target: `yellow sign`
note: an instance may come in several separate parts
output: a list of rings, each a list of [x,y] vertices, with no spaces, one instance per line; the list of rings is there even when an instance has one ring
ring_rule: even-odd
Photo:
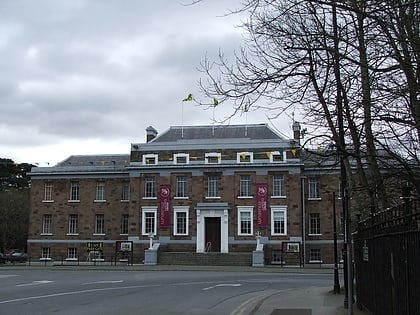
[[[86,246],[87,247],[87,251],[103,251],[103,242],[88,242]]]

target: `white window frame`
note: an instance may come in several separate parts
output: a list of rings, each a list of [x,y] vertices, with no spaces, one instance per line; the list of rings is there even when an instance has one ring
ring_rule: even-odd
[[[80,186],[79,182],[75,181],[72,181],[70,184],[70,197],[68,201],[71,202],[80,202]],[[76,198],[72,199],[74,198],[72,197],[78,197]],[[76,195],[78,196],[73,196]],[[74,192],[76,193],[73,193]]]
[[[41,250],[41,256],[40,260],[43,261],[50,261],[51,259],[51,248],[49,247],[42,247]]]
[[[95,230],[94,235],[105,235],[105,215],[103,214],[96,214],[95,217]]]
[[[49,182],[45,182],[44,185],[44,196],[42,202],[46,202],[46,203],[50,202],[54,202],[53,195],[53,183]]]
[[[176,181],[176,194],[174,198],[175,199],[189,199],[188,194],[188,177],[184,175],[177,175],[175,179]],[[180,182],[178,181],[180,178],[184,178],[185,180],[182,185],[183,189],[182,190],[178,189],[180,188]],[[179,196],[179,192],[181,191],[183,192],[183,196]]]
[[[237,163],[244,164],[248,164],[253,163],[253,152],[238,152],[237,155]],[[249,161],[244,161],[242,156],[249,157]]]
[[[69,217],[68,231],[67,235],[79,235],[78,228],[79,219],[78,214],[70,214]],[[76,220],[72,220],[73,217]]]
[[[123,214],[121,215],[120,230],[120,235],[128,235],[129,229],[129,215],[127,214]],[[127,231],[125,234],[125,229],[125,227]]]
[[[144,195],[143,199],[157,199],[157,195],[156,190],[157,189],[156,184],[156,176],[150,175],[148,175],[144,177]],[[147,178],[153,178],[153,188],[154,189],[150,190],[151,194],[152,195],[148,196],[148,187],[147,182],[148,184]]]
[[[309,213],[309,236],[318,236],[322,235],[321,230],[321,217],[320,213]],[[316,222],[312,220],[312,218],[316,218]],[[319,231],[314,231],[317,230],[319,226]],[[315,225],[313,224],[314,222],[317,226],[313,226]],[[318,215],[316,216],[311,216],[313,215]],[[313,233],[315,232],[320,232],[318,233]]]
[[[277,175],[273,175],[272,180],[273,186],[273,190],[272,188],[273,193],[272,198],[286,198],[285,191],[285,176],[281,174],[275,174]],[[274,194],[275,192],[275,178],[281,176],[282,178],[282,189],[283,194],[281,195]]]
[[[318,178],[309,178],[308,181],[308,200],[321,200],[320,181],[320,179]]]
[[[253,225],[253,206],[238,206],[237,209],[238,214],[237,216],[238,220],[237,224],[238,232],[238,236],[252,236],[254,232]],[[242,216],[241,218],[242,213],[248,213],[250,216],[250,233],[243,233],[241,230]]]
[[[153,214],[154,221],[153,224],[153,229],[152,234],[153,236],[157,234],[157,207],[142,207],[142,235],[145,236],[149,236],[149,232],[146,232],[146,214]]]
[[[78,251],[77,247],[72,247],[67,249],[67,256],[66,261],[77,261],[78,259]]]
[[[219,190],[220,192],[220,176],[214,175],[209,175],[207,178],[207,194],[206,199],[218,199],[222,198],[220,196]],[[210,191],[210,181],[211,177],[216,179],[215,181],[211,181],[213,183],[215,183],[216,187],[215,187],[216,189],[215,190],[211,189]],[[217,194],[213,195],[210,195],[210,192],[214,192]],[[213,186],[211,187],[213,188]]]
[[[210,152],[205,154],[205,164],[220,164],[221,162],[221,153],[214,152]],[[217,163],[213,163],[211,162],[215,159],[217,159]]]
[[[245,198],[243,199],[249,198],[253,198],[252,189],[252,176],[248,174],[243,174],[239,176],[239,193],[238,198]],[[246,187],[241,184],[245,184],[245,180],[244,182],[243,180],[245,176],[249,177],[249,181],[246,181],[247,185],[246,191],[243,191],[243,189],[241,189]],[[246,193],[248,194],[245,194]]]
[[[272,151],[270,155],[270,163],[286,163],[286,151]],[[276,157],[280,157],[280,160],[277,160]]]
[[[52,235],[52,215],[50,214],[44,214],[43,216],[42,231],[41,235]]]
[[[174,164],[179,164],[184,165],[189,164],[189,154],[187,153],[177,153],[173,155],[173,160]],[[180,162],[179,159],[180,158],[185,158],[185,163]]]
[[[173,209],[173,231],[174,235],[179,236],[185,236],[189,235],[189,208],[184,206],[174,206]],[[185,226],[185,233],[182,233],[178,232],[178,224],[177,226],[178,220],[178,216],[176,216],[180,213],[185,213],[186,215],[185,221],[186,219]]]
[[[142,164],[145,165],[158,165],[158,155],[156,154],[146,154],[142,156]],[[149,161],[153,162],[154,163],[149,163]]]
[[[272,206],[271,209],[271,235],[274,236],[283,236],[287,235],[287,206]],[[284,233],[276,233],[274,228],[275,226],[274,216],[276,212],[280,212],[283,213],[284,223]]]
[[[104,181],[97,181],[96,184],[96,191],[95,198],[94,202],[106,202],[105,193],[105,189],[106,189]]]

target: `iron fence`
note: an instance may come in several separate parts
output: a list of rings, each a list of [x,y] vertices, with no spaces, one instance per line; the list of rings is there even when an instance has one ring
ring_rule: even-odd
[[[359,222],[354,239],[356,287],[357,304],[373,314],[411,315],[420,314],[420,218],[419,200],[407,198],[403,204],[372,215],[369,219]]]

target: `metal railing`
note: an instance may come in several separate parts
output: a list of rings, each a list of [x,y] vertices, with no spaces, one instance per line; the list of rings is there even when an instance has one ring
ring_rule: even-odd
[[[354,241],[356,276],[356,293],[358,305],[366,309],[372,313],[384,315],[389,314],[395,315],[400,314],[409,315],[420,314],[420,232],[420,216],[419,201],[407,198],[403,204],[378,213],[374,213],[366,220],[359,222]]]

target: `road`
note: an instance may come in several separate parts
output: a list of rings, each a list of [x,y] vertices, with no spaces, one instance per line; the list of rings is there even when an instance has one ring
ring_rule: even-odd
[[[120,315],[129,314],[167,315],[171,314],[248,314],[244,311],[248,302],[282,290],[319,286],[327,287],[332,285],[332,274],[311,274],[289,273],[210,271],[158,271],[136,270],[113,270],[79,269],[65,270],[43,269],[0,269],[0,315],[11,314],[28,314],[35,315],[56,314],[60,315],[71,314],[116,314]]]

